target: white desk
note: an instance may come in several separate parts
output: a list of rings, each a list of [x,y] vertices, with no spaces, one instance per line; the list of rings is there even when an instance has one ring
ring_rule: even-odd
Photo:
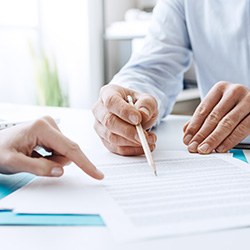
[[[156,240],[149,240],[145,242],[140,242],[127,245],[115,243],[109,232],[108,228],[104,227],[0,227],[0,249],[6,249],[10,250],[15,249],[35,250],[58,249],[63,250],[69,249],[73,250],[78,249],[100,249],[104,250],[131,249],[136,250],[140,249],[147,250],[172,249],[170,250],[181,249],[217,250],[228,249],[249,249],[250,229],[235,230],[205,234],[171,238],[164,238]],[[0,114],[19,113],[27,113],[37,115],[48,114],[61,118],[60,127],[65,134],[80,144],[90,159],[94,161],[97,153],[109,154],[102,144],[92,128],[94,119],[90,111],[53,108],[23,107],[18,107],[10,105],[0,105]],[[182,127],[188,117],[183,117],[171,116],[162,124],[157,131],[158,137],[157,150],[165,149],[176,150],[186,150],[182,142]]]

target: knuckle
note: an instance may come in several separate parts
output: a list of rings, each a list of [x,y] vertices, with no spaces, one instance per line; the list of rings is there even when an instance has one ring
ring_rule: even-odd
[[[185,134],[188,134],[195,135],[199,127],[195,124],[191,123],[193,124],[189,124],[188,128],[186,129]]]
[[[42,168],[38,167],[34,168],[33,167],[33,172],[38,176],[49,176],[50,174],[50,168],[49,170],[47,169]]]
[[[109,128],[113,127],[115,123],[116,117],[114,114],[110,113],[106,113],[104,117],[103,123],[105,127]]]
[[[120,110],[119,108],[119,116],[123,118],[128,117],[130,113],[130,110],[125,108],[121,108]]]
[[[125,126],[123,129],[123,133],[126,138],[134,138],[136,134],[136,130],[134,126]]]
[[[151,118],[153,124],[154,124],[158,117],[159,113],[158,109],[156,109],[156,110],[153,114]]]
[[[247,89],[244,85],[236,83],[235,84],[231,84],[231,85],[228,91],[229,93],[229,95],[230,97],[235,99],[236,98],[242,98],[242,97],[247,95],[248,94],[248,90]]]
[[[212,145],[216,145],[221,141],[218,140],[218,136],[215,135],[217,134],[211,134],[208,139],[207,142],[209,145],[214,146]]]
[[[65,155],[71,153],[71,152],[80,151],[80,147],[77,143],[73,142],[70,142],[68,148],[68,149]]]
[[[237,83],[232,85],[235,87],[234,88],[239,91],[245,92],[247,89],[244,85]]]
[[[106,137],[109,142],[109,143],[114,144],[118,143],[117,142],[117,136],[115,134],[111,133],[108,131],[106,131]]]
[[[46,122],[53,123],[54,123],[54,119],[50,116],[43,116],[45,117],[40,118]]]
[[[112,107],[116,105],[117,101],[117,97],[115,95],[111,95],[105,99],[105,101],[104,105],[109,108],[110,107]]]
[[[108,87],[109,89],[109,85],[105,85],[101,87],[100,92],[101,97],[102,96],[106,90]]]
[[[210,124],[218,124],[220,120],[221,117],[219,112],[215,111],[214,111],[210,113],[208,117],[208,120]]]
[[[45,118],[40,118],[36,120],[37,121],[32,122],[31,127],[31,129],[35,129],[35,130],[39,129],[43,129],[48,126],[48,123],[43,119]]]
[[[198,118],[202,118],[207,115],[209,111],[206,105],[202,103],[201,103],[197,109],[196,115]]]
[[[228,149],[232,147],[238,143],[240,141],[237,134],[235,133],[234,133],[228,137],[225,141],[224,144],[223,142],[225,148]]]
[[[201,142],[207,137],[205,133],[203,131],[199,131],[192,140],[192,141],[196,141],[200,143]]]
[[[240,124],[239,124],[236,130],[237,134],[238,135],[236,136],[241,138],[246,136],[248,131],[249,131],[249,129],[247,125],[243,123],[242,123]]]
[[[229,83],[225,81],[220,81],[218,82],[213,86],[218,89],[223,90],[229,86]]]
[[[144,93],[146,94],[142,94],[143,101],[145,105],[153,107],[155,109],[157,109],[158,105],[157,101],[154,96]]]
[[[231,119],[227,117],[225,117],[221,122],[220,126],[227,131],[232,131],[235,125],[234,126],[234,121]]]

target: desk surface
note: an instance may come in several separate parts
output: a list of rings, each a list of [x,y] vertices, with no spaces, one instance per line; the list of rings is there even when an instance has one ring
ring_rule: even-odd
[[[208,250],[215,249],[249,249],[249,243],[250,229],[233,230],[220,232],[186,236],[182,237],[164,238],[142,242],[126,244],[120,244],[114,241],[111,236],[108,228],[98,227],[0,227],[0,243],[1,249],[23,249],[27,250],[52,249],[61,249],[59,250],[69,249],[73,250],[78,249],[106,249],[110,250],[125,249],[144,249],[142,250],[161,249],[193,249],[191,250],[199,249]],[[109,154],[93,130],[93,124],[94,120],[90,111],[82,110],[58,108],[47,108],[23,106],[19,107],[12,105],[0,104],[0,114],[21,113],[34,114],[35,116],[48,114],[61,119],[60,127],[63,132],[78,143],[83,149],[91,160],[95,163],[96,148],[99,154]],[[177,116],[170,116],[159,127],[156,132],[158,136],[157,150],[186,150],[185,146],[182,142],[182,127],[189,117]]]

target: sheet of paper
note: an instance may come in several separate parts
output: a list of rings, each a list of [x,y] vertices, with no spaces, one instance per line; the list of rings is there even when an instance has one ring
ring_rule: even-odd
[[[111,230],[114,232],[115,236],[123,240],[135,238],[145,238],[177,235],[204,232],[214,230],[218,230],[242,227],[250,225],[250,170],[247,164],[238,160],[229,157],[216,155],[204,156],[181,153],[164,152],[157,156],[157,167],[158,177],[155,177],[146,162],[136,162],[128,164],[117,164],[113,166],[108,165],[102,169],[106,175],[106,190],[116,204],[111,207],[118,206],[117,210],[113,209],[111,213],[103,213],[104,219]]]
[[[99,207],[96,203],[98,193],[99,196],[103,191],[102,182],[93,180],[76,167],[74,166],[68,166],[65,170],[65,174],[60,178],[38,177],[32,182],[6,197],[0,200],[0,210],[9,209],[16,213],[37,214],[99,214]]]
[[[76,168],[67,167],[65,176],[61,178],[39,178],[30,184],[0,201],[0,208],[13,208],[18,213],[45,213],[100,214],[108,227],[114,234],[117,239],[122,240],[148,238],[186,234],[250,226],[250,170],[248,164],[232,158],[230,154],[202,156],[185,152],[157,151],[153,154],[157,165],[158,178],[154,176],[144,157],[111,157],[103,164],[97,165],[105,174],[105,180],[101,182],[95,181],[89,178]]]

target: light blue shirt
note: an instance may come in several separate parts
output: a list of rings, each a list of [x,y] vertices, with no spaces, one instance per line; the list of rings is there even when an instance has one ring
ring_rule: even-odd
[[[173,105],[178,94],[183,88],[183,75],[190,65],[193,57],[196,65],[196,72],[198,85],[202,99],[215,83],[222,80],[234,83],[240,83],[250,87],[250,0],[160,0],[154,9],[152,22],[142,50],[132,56],[130,60],[114,78],[111,83],[123,85],[122,86],[149,93],[156,97],[159,105],[160,119],[171,112]]]

